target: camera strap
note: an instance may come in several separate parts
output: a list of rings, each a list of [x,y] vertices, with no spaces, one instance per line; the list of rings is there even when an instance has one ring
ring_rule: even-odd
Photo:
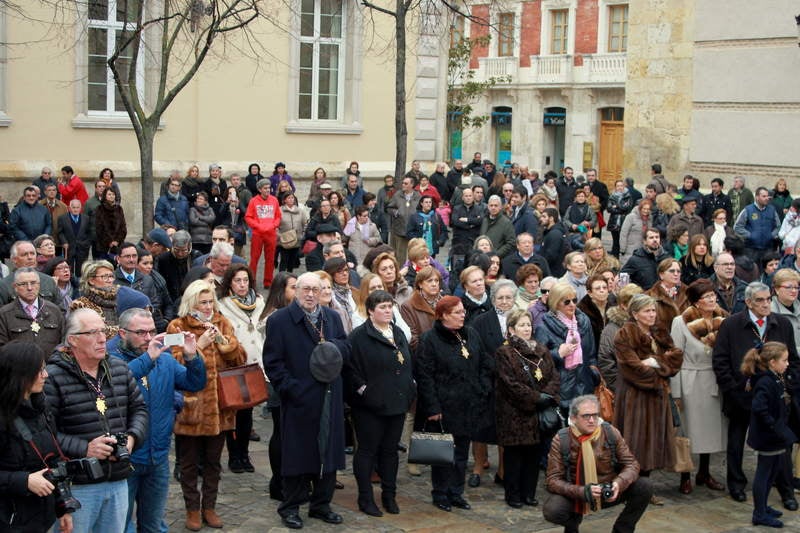
[[[21,436],[32,448],[40,459],[45,467],[50,468],[46,460],[49,456],[43,456],[33,440],[32,434],[26,423],[21,417],[17,416],[14,421],[14,425]],[[48,425],[47,426],[51,437],[61,459],[65,461],[69,459],[65,455]]]

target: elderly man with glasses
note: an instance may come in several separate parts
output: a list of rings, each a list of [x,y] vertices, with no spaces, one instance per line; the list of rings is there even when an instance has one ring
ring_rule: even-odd
[[[741,374],[741,364],[746,353],[753,348],[759,349],[765,342],[780,342],[786,345],[789,353],[789,368],[784,375],[789,388],[788,393],[796,398],[797,391],[797,380],[800,376],[800,361],[795,343],[793,327],[787,318],[771,311],[771,292],[768,286],[758,281],[748,285],[745,291],[745,309],[728,317],[722,324],[718,333],[712,357],[713,368],[723,401],[722,409],[728,419],[727,452],[727,484],[731,497],[738,502],[746,501],[745,489],[747,478],[742,469],[745,439],[750,420],[753,395],[750,380]],[[788,449],[781,472],[774,480],[785,508],[793,511],[799,509],[791,484],[791,450]],[[729,255],[724,261],[733,261]],[[719,258],[727,254],[720,254]]]
[[[564,526],[565,533],[577,533],[584,515],[624,502],[626,506],[615,522],[612,532],[633,532],[649,503],[653,490],[649,477],[639,477],[640,466],[627,444],[617,429],[599,417],[600,405],[594,394],[575,397],[570,406],[570,426],[559,431],[553,439],[548,458],[546,488],[551,494],[543,507],[543,515],[547,521]]]
[[[47,401],[55,422],[61,448],[66,456],[73,458],[91,458],[99,461],[99,468],[85,469],[73,477],[72,493],[81,504],[81,508],[73,513],[74,532],[103,531],[124,532],[128,501],[128,487],[126,479],[132,472],[129,453],[141,446],[148,431],[148,412],[141,392],[127,365],[121,359],[109,357],[106,346],[105,323],[98,313],[90,309],[75,309],[67,320],[64,344],[51,357],[47,366],[48,378],[45,387]]]
[[[746,308],[745,303],[745,292],[747,285],[744,281],[735,276],[736,265],[734,257],[726,251],[718,255],[714,262],[714,272],[709,279],[714,283],[718,303],[722,309],[731,314],[740,312]]]
[[[34,245],[29,241],[17,241],[11,247],[10,253],[13,266],[15,270],[27,267],[37,268],[37,257]],[[42,272],[37,272],[40,283],[38,293],[40,297],[53,303],[60,309],[63,303],[61,295],[53,278]],[[13,301],[16,296],[14,284],[14,275],[12,273],[0,280],[0,304],[7,304]]]
[[[17,296],[13,301],[0,308],[0,346],[14,340],[23,340],[38,344],[45,353],[49,354],[62,341],[64,328],[64,318],[60,309],[54,304],[40,297],[39,293],[40,283],[37,271],[31,267],[24,267],[14,271],[14,288]]]
[[[145,400],[150,418],[149,432],[146,439],[139,444],[131,456],[133,471],[127,479],[128,487],[128,499],[127,524],[128,530],[149,531],[166,530],[166,524],[162,525],[166,505],[169,482],[169,455],[176,412],[174,404],[175,391],[197,392],[205,387],[207,376],[203,358],[197,356],[197,342],[193,333],[183,333],[184,366],[171,356],[170,346],[165,345],[165,333],[157,334],[153,316],[148,310],[133,307],[121,314],[119,334],[107,342],[108,354],[127,363]]]

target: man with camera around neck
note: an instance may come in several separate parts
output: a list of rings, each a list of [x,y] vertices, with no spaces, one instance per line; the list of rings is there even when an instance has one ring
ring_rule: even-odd
[[[133,376],[124,361],[108,356],[106,350],[105,323],[100,315],[89,309],[77,309],[72,312],[67,321],[64,345],[56,350],[46,367],[49,376],[45,385],[46,398],[56,424],[60,445],[69,458],[94,458],[98,460],[102,473],[90,468],[74,473],[72,493],[82,507],[73,513],[74,532],[102,531],[119,532],[124,530],[128,501],[128,487],[126,479],[131,473],[130,453],[146,438],[148,423],[148,412],[142,395]]]
[[[554,436],[548,458],[546,489],[550,494],[543,508],[544,518],[550,522],[564,526],[564,533],[577,533],[584,515],[625,501],[625,507],[614,524],[612,533],[632,533],[650,501],[653,489],[649,478],[639,476],[640,467],[633,454],[617,429],[599,419],[600,405],[596,395],[584,395],[574,399],[570,407],[569,426]],[[561,441],[564,436],[569,437],[569,446],[562,446]]]
[[[206,369],[203,358],[198,356],[197,339],[192,332],[174,334],[178,338],[170,339],[165,332],[158,334],[153,316],[150,311],[140,308],[131,308],[120,314],[118,335],[109,340],[107,344],[108,354],[125,362],[135,378],[146,403],[149,415],[148,437],[137,444],[137,449],[130,454],[133,471],[127,479],[129,504],[126,519],[128,531],[156,531],[165,530],[162,522],[166,508],[170,474],[169,456],[176,413],[175,402],[175,391],[197,392],[205,387],[207,379]],[[179,363],[171,354],[171,346],[178,341],[182,342],[185,366]],[[135,508],[136,527],[133,525]]]

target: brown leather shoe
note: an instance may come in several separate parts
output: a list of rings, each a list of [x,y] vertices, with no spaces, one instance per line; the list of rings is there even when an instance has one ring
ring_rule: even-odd
[[[698,475],[696,478],[696,484],[699,486],[704,485],[711,490],[719,491],[725,490],[725,486],[721,483],[714,479],[711,475],[703,476]]]
[[[209,527],[214,528],[223,528],[223,523],[221,519],[217,513],[212,509],[204,509],[202,512],[203,520]]]
[[[185,526],[187,530],[194,531],[200,531],[202,527],[201,517],[201,513],[198,509],[197,511],[187,511],[186,516]]]
[[[691,494],[693,489],[692,485],[691,478],[688,478],[681,481],[679,489],[679,492],[686,495]]]

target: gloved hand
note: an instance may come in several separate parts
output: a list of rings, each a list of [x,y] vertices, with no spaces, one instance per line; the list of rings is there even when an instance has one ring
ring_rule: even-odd
[[[537,407],[546,407],[552,405],[557,405],[554,397],[546,393],[540,393],[537,401],[536,402]]]
[[[661,367],[657,360],[653,357],[650,357],[642,361],[643,364],[652,368],[656,369],[661,368]]]

